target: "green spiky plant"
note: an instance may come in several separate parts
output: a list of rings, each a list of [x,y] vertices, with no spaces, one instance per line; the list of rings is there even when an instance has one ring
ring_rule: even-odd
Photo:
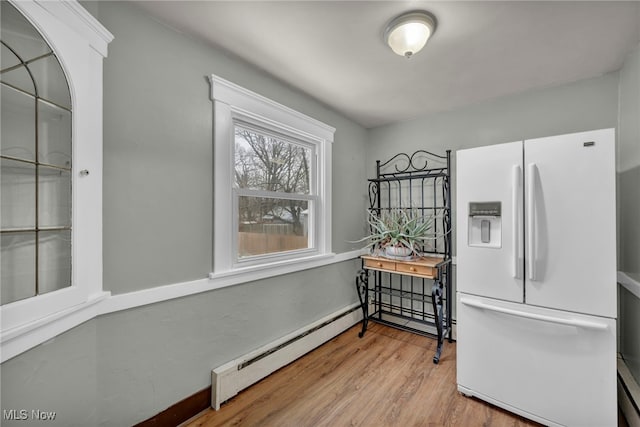
[[[435,239],[436,235],[432,231],[435,217],[422,215],[418,209],[412,208],[408,209],[394,208],[389,210],[385,210],[378,214],[375,210],[368,211],[367,221],[370,226],[371,231],[370,235],[355,242],[367,241],[366,247],[372,248],[374,250],[382,250],[390,246],[398,246],[408,248],[412,255],[419,255],[419,251],[425,241]]]

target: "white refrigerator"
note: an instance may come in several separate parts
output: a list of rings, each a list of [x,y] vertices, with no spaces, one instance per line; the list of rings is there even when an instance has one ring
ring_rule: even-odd
[[[617,426],[616,367],[616,259],[615,136],[614,128],[522,141],[458,151],[456,159],[457,305],[457,388],[462,394],[476,397],[546,425],[559,426]]]

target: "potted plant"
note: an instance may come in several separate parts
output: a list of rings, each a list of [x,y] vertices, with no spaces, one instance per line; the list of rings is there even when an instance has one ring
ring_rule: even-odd
[[[370,235],[357,241],[367,241],[366,247],[371,247],[374,254],[381,254],[387,257],[397,259],[409,259],[420,254],[420,250],[425,241],[437,238],[432,230],[434,217],[421,214],[419,210],[414,208],[393,208],[388,210],[383,210],[379,213],[375,210],[369,210],[367,219],[371,231]]]

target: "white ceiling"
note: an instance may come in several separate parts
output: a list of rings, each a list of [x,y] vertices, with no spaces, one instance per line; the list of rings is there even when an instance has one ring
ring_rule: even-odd
[[[548,1],[465,1],[424,2],[420,1],[138,1],[137,4],[162,22],[228,51],[292,86],[310,95],[366,127],[372,127],[460,107],[497,97],[601,75],[619,69],[628,53],[640,43],[640,2]],[[436,32],[423,51],[409,60],[394,54],[383,42],[382,33],[388,21],[399,14],[412,9],[424,9],[433,13],[439,22]]]

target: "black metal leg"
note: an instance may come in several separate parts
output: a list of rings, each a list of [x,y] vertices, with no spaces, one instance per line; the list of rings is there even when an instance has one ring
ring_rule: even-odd
[[[452,269],[450,264],[445,266],[446,276],[446,284],[444,288],[446,293],[446,321],[445,325],[448,330],[448,342],[451,343],[453,342],[453,338],[452,317],[452,309],[453,301],[456,297],[452,293]]]
[[[366,331],[368,324],[369,315],[368,314],[368,271],[363,269],[358,272],[358,276],[356,278],[356,285],[358,296],[360,301],[361,307],[363,313],[362,326],[362,331],[357,335],[361,338],[363,337]]]
[[[442,350],[443,342],[443,323],[442,300],[442,292],[441,285],[437,279],[434,283],[432,290],[432,302],[437,333],[437,346],[436,353],[434,356],[433,361],[435,364],[439,363],[440,358]]]

